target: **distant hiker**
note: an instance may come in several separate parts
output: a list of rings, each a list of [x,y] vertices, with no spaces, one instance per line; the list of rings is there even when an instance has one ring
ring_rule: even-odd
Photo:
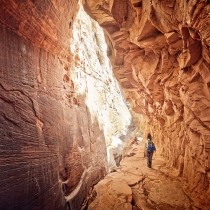
[[[146,148],[147,164],[147,165],[150,169],[152,166],[152,159],[154,151],[156,151],[156,149],[155,145],[152,140],[152,137],[150,133],[148,133],[147,137]]]

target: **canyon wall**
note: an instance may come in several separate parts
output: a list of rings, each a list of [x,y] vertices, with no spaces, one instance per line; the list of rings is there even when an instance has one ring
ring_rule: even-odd
[[[68,73],[75,61],[69,50],[73,20],[78,7],[78,1],[74,0],[41,1],[25,0],[2,0],[0,8],[0,131],[0,209],[41,209],[59,209],[68,208],[76,209],[81,205],[91,186],[103,177],[107,169],[105,139],[100,130],[100,126],[96,119],[91,114],[86,105],[85,96],[75,94],[75,85]],[[86,10],[106,31],[108,48],[107,52],[114,68],[114,73],[126,93],[127,98],[131,103],[134,112],[147,116],[148,128],[152,133],[158,149],[167,160],[169,165],[175,170],[174,175],[182,177],[186,188],[186,192],[190,194],[197,206],[201,208],[209,204],[210,196],[210,95],[209,91],[210,77],[210,29],[210,6],[207,0],[162,0],[141,0],[82,0]]]
[[[71,64],[68,76],[73,79],[75,91],[79,94],[85,95],[86,97],[85,101],[91,113],[93,118],[97,118],[99,122],[100,128],[103,128],[107,151],[108,164],[109,172],[116,168],[116,164],[118,164],[121,157],[123,148],[125,144],[125,139],[128,139],[128,132],[131,121],[131,116],[122,94],[118,83],[114,77],[111,64],[107,54],[107,46],[105,40],[104,32],[97,22],[88,16],[80,4],[80,8],[74,20],[72,28],[72,37],[70,47],[73,57],[73,61]]]
[[[210,89],[210,8],[209,1],[199,0],[165,0],[161,1],[155,0],[101,0],[97,1],[91,0],[83,0],[84,7],[91,17],[95,19],[104,29],[107,35],[108,53],[114,69],[114,73],[121,85],[126,90],[127,98],[131,103],[134,112],[147,116],[147,128],[152,134],[158,150],[164,156],[168,163],[175,171],[174,175],[182,177],[186,191],[192,198],[198,207],[202,208],[209,205],[210,195]]]
[[[90,111],[85,103],[85,95],[75,95],[74,84],[68,74],[72,61],[72,57],[69,49],[73,19],[78,7],[77,1],[72,0],[44,1],[26,1],[6,0],[1,2],[0,12],[0,119],[0,209],[14,210],[21,209],[79,209],[90,188],[104,176],[107,170],[106,146],[103,133],[100,129],[98,121],[92,117]]]

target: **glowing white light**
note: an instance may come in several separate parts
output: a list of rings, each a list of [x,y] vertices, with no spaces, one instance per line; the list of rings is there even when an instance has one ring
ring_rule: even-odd
[[[113,74],[110,62],[107,56],[107,47],[103,31],[98,24],[98,23],[91,19],[84,11],[81,6],[80,9],[74,21],[73,27],[72,40],[70,47],[71,52],[74,56],[74,61],[75,65],[72,65],[72,72],[71,77],[74,82],[77,94],[86,95],[86,103],[91,113],[92,119],[93,121],[96,117],[100,124],[100,126],[104,131],[107,146],[111,145],[114,147],[119,147],[123,144],[120,139],[116,137],[126,133],[128,125],[130,124],[131,116],[122,96],[117,82],[113,75]]]

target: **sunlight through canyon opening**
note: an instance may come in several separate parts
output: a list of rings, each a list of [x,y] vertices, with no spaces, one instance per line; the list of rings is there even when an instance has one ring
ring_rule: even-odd
[[[73,24],[72,40],[70,46],[71,53],[74,55],[73,60],[74,64],[71,69],[71,77],[74,83],[76,93],[79,95],[85,95],[86,99],[86,103],[91,113],[92,122],[96,118],[99,122],[100,128],[104,133],[107,148],[108,166],[110,171],[116,167],[114,156],[120,156],[122,152],[124,144],[123,139],[119,137],[125,136],[128,132],[129,126],[131,123],[131,115],[120,88],[113,74],[111,64],[107,55],[107,46],[105,40],[104,32],[97,22],[90,18],[83,9],[81,5]]]
[[[0,149],[0,209],[15,210],[41,209],[58,210],[78,210],[82,208],[90,210],[135,209],[196,209],[209,210],[210,192],[210,32],[210,2],[206,0],[200,1],[175,0],[171,1],[113,0],[64,0],[60,1],[2,0],[0,7],[1,12],[0,19]],[[153,161],[145,157],[148,133],[151,133],[156,149]],[[85,14],[81,7],[80,2],[84,6]]]

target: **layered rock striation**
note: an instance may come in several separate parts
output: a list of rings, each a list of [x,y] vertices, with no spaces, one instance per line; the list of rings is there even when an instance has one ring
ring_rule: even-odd
[[[70,43],[73,17],[78,9],[77,1],[34,1],[28,0],[24,1],[6,0],[1,2],[0,14],[0,121],[0,209],[14,210],[21,209],[79,209],[88,193],[89,189],[103,177],[107,170],[106,146],[104,136],[96,118],[92,119],[91,113],[85,103],[85,97],[81,95],[75,95],[75,89],[73,81],[68,75],[71,65],[72,57],[69,47]]]
[[[81,95],[75,95],[75,86],[68,72],[75,61],[69,49],[73,20],[78,8],[78,2],[74,0],[43,1],[23,0],[2,0],[0,8],[0,131],[0,181],[0,209],[41,209],[61,209],[65,207],[75,209],[81,205],[91,186],[103,177],[106,172],[107,163],[104,137],[99,128],[99,123],[91,115],[85,103],[85,97]],[[209,77],[210,63],[210,19],[209,15],[210,9],[209,1],[178,0],[167,1],[147,0],[82,0],[86,10],[106,31],[108,47],[107,52],[114,67],[114,73],[121,85],[126,91],[127,99],[132,103],[132,107],[135,112],[147,116],[148,128],[152,133],[159,150],[168,161],[169,165],[175,169],[175,174],[183,178],[187,191],[194,200],[197,207],[204,208],[209,205],[210,195],[210,123],[209,115],[210,109]]]
[[[187,190],[199,207],[209,206],[210,190],[209,186],[210,180],[210,120],[209,116],[210,112],[210,91],[209,87],[210,55],[210,8],[209,1],[187,1],[181,0],[177,1],[139,0],[119,0],[109,1],[101,0],[97,1],[89,0],[82,0],[86,10],[105,29],[108,39],[109,48],[108,52],[114,68],[114,73],[121,85],[126,91],[128,100],[132,103],[132,107],[135,112],[147,116],[148,124],[148,129],[153,135],[159,150],[168,161],[169,165],[175,169],[176,175],[182,177],[185,182]]]

